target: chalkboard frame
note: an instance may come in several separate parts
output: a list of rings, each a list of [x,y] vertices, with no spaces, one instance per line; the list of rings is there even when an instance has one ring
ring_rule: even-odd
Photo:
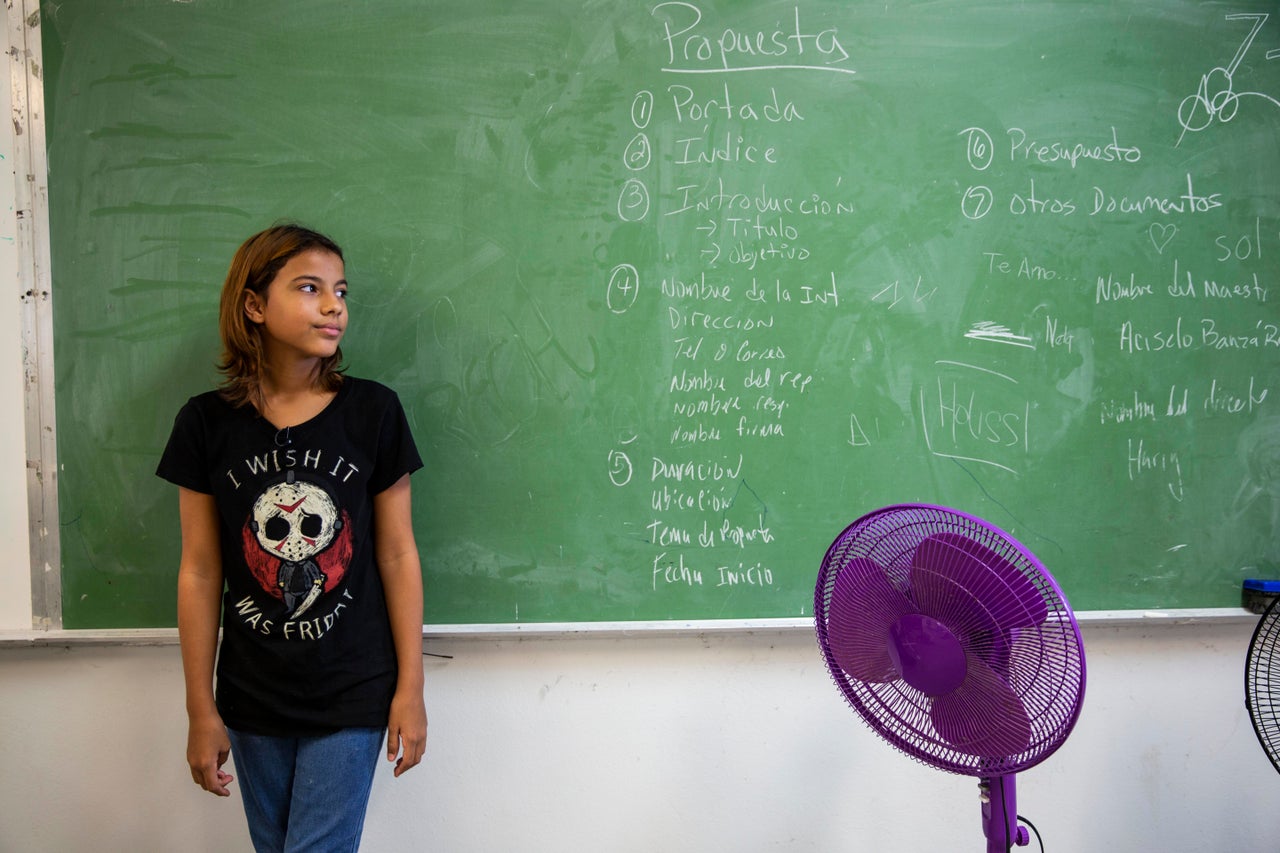
[[[37,345],[26,349],[37,354],[34,373],[38,380],[29,384],[28,413],[39,412],[34,426],[28,425],[28,447],[33,497],[29,504],[32,517],[33,545],[32,575],[33,601],[37,619],[52,624],[60,624],[60,590],[57,571],[40,571],[38,566],[60,566],[57,525],[48,526],[49,533],[37,536],[36,532],[45,529],[44,519],[57,518],[56,453],[51,447],[55,435],[56,419],[52,414],[52,347],[48,343],[52,330],[52,288],[49,271],[49,235],[40,225],[47,229],[47,209],[40,215],[40,199],[47,198],[47,167],[43,162],[43,140],[38,146],[32,143],[44,135],[43,114],[36,110],[34,114],[28,113],[26,141],[31,145],[30,160],[36,165],[31,174],[36,177],[31,207],[22,204],[21,209],[32,211],[30,247],[23,245],[22,272],[33,280],[33,286],[24,290],[39,296],[26,301],[33,307],[23,321],[24,342],[36,341]],[[24,64],[24,73],[39,65],[39,38],[25,49],[30,61]],[[1211,613],[1202,609],[1188,608],[1184,611],[1176,610],[1150,612],[1199,614],[1211,617],[1233,615],[1234,608]],[[674,619],[669,622],[638,622],[645,630],[665,626],[676,628],[683,623]],[[760,624],[762,620],[725,620],[746,628]],[[557,630],[574,630],[573,625],[593,626],[597,623],[564,623]],[[628,630],[617,626],[631,623],[605,623],[601,626],[614,626],[611,630]],[[1149,611],[1094,611],[1101,613],[1141,613]],[[31,452],[32,445],[41,447],[39,455]],[[40,471],[53,472],[52,476],[39,477]],[[521,630],[520,623],[512,623],[517,631]],[[790,622],[783,618],[778,624]]]
[[[21,299],[21,330],[24,383],[24,402],[27,464],[25,482],[29,520],[29,566],[33,626],[40,629],[62,628],[60,537],[58,528],[56,422],[53,387],[53,327],[48,198],[48,174],[42,69],[43,61],[38,0],[22,0],[4,11],[9,61],[7,71],[13,118],[11,136],[14,177],[14,208],[17,213],[17,268],[15,274]]]

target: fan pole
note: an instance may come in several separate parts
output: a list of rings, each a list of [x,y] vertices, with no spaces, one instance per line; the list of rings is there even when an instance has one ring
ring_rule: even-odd
[[[987,853],[1007,853],[1014,846],[1026,846],[1030,840],[1029,832],[1017,822],[1015,775],[1003,775],[981,779],[983,832],[987,839]]]

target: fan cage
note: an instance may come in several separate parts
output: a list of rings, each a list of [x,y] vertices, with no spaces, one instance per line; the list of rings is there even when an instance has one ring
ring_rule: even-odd
[[[986,522],[956,510],[924,504],[904,504],[882,508],[852,523],[835,541],[824,558],[815,595],[815,629],[829,672],[849,705],[897,749],[929,765],[959,774],[986,777],[1016,773],[1042,762],[1064,742],[1078,718],[1083,697],[1085,674],[1083,646],[1076,621],[1061,589],[1040,562],[1012,537]],[[851,560],[861,557],[873,559],[884,569],[892,585],[910,599],[908,576],[917,546],[927,537],[940,533],[956,533],[994,552],[1034,586],[1046,609],[1046,617],[1033,627],[1018,628],[1007,642],[1001,634],[976,632],[968,637],[968,647],[1004,676],[1025,707],[1032,728],[1028,748],[1011,755],[976,755],[956,747],[939,734],[929,716],[932,699],[900,679],[884,683],[869,683],[850,677],[833,658],[827,636],[830,604],[836,577]],[[968,591],[980,604],[984,600],[981,589]]]
[[[1256,735],[1273,766],[1280,772],[1280,657],[1276,656],[1280,647],[1280,597],[1268,606],[1253,633],[1246,658],[1245,685],[1246,706]]]

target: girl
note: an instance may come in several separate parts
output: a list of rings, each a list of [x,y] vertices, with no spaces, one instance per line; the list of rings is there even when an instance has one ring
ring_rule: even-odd
[[[157,473],[178,486],[182,542],[176,605],[189,719],[187,758],[194,782],[213,794],[228,797],[232,777],[221,768],[233,753],[251,836],[257,851],[357,850],[383,731],[396,778],[420,762],[427,735],[421,656],[422,591],[419,559],[411,526],[409,474],[422,466],[398,397],[388,387],[342,374],[340,344],[348,319],[343,254],[328,237],[295,225],[281,225],[252,236],[237,250],[221,292],[222,388],[192,398],[180,409]],[[220,611],[222,634],[213,683]]]

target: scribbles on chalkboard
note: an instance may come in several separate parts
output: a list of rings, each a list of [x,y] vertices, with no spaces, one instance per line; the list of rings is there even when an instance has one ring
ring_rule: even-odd
[[[1280,20],[1263,0],[1221,6],[1197,0],[906,4],[707,2],[596,5],[566,0],[475,0],[466,4],[310,0],[297,15],[248,1],[213,5],[140,0],[123,9],[65,0],[44,15],[65,619],[70,626],[170,624],[177,535],[172,495],[149,475],[177,405],[213,382],[216,289],[242,236],[279,218],[301,218],[341,240],[353,282],[350,369],[398,388],[428,465],[414,485],[431,623],[608,621],[806,616],[816,563],[844,519],[892,502],[948,504],[994,521],[1036,551],[1080,609],[1233,606],[1242,579],[1278,559],[1272,450],[1280,377]]]

